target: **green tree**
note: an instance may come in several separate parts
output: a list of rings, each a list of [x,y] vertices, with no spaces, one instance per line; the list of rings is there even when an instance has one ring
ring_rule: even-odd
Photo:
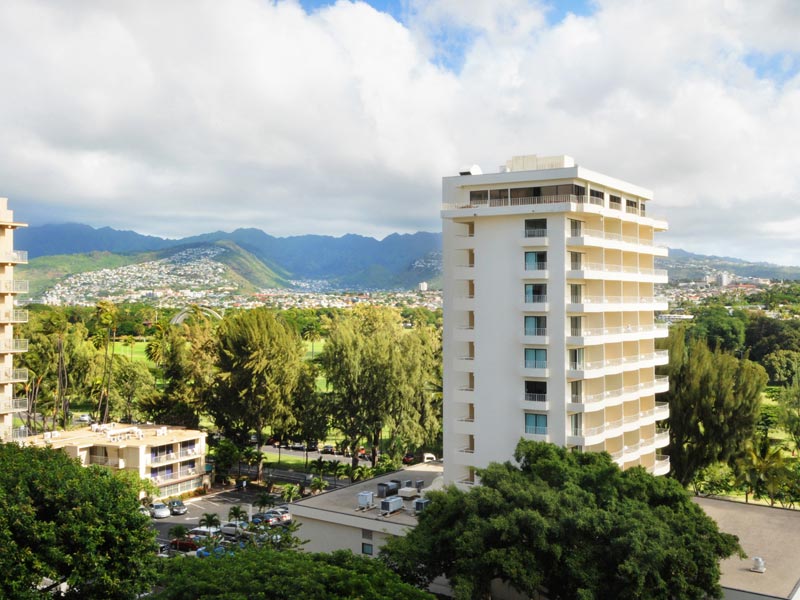
[[[115,347],[118,309],[111,301],[99,301],[96,307],[95,317],[97,325],[96,338],[98,346],[103,348],[104,353],[102,375],[98,392],[99,396],[97,407],[98,420],[102,423],[106,423],[109,419],[110,407],[110,390],[113,379],[113,362]]]
[[[292,484],[287,484],[283,486],[281,493],[281,497],[285,502],[290,503],[300,498],[300,490],[298,485]]]
[[[179,524],[170,528],[168,532],[168,536],[172,539],[185,539],[189,533],[189,529],[185,525]]]
[[[521,441],[515,453],[516,463],[494,464],[479,471],[482,483],[466,493],[453,486],[426,495],[432,502],[419,517],[418,526],[402,537],[388,539],[381,556],[404,580],[425,586],[442,573],[448,577],[458,600],[488,598],[492,580],[502,580],[526,597],[536,597],[544,589],[551,600],[583,598],[648,599],[659,600],[721,598],[719,560],[740,551],[736,537],[722,532],[674,479],[653,477],[640,467],[622,472],[607,453],[575,453],[546,443]]]
[[[125,422],[130,422],[134,417],[138,417],[140,412],[140,404],[156,392],[154,378],[147,366],[142,361],[132,361],[120,356],[117,361],[115,369],[116,374],[112,394],[113,404],[116,408],[115,412],[119,414]]]
[[[248,517],[247,511],[239,505],[234,505],[229,509],[228,516],[228,520],[235,521],[246,521]]]
[[[791,438],[796,451],[800,449],[800,376],[795,376],[792,381],[791,385],[783,388],[778,396],[778,411],[780,424]]]
[[[280,552],[270,547],[248,549],[227,555],[217,560],[199,560],[169,561],[165,566],[159,582],[160,591],[153,596],[154,600],[243,600],[247,599],[294,600],[298,598],[324,598],[328,600],[377,599],[391,598],[413,600],[434,599],[431,595],[402,582],[399,577],[378,561],[354,555],[347,551],[339,551],[329,554],[319,554],[295,552]]]
[[[725,462],[733,460],[745,450],[746,444],[753,436],[758,419],[761,394],[768,379],[763,367],[746,359],[740,359],[719,350],[710,350],[703,339],[694,339],[686,343],[683,329],[678,327],[671,330],[667,340],[670,362],[664,371],[669,377],[671,389],[662,396],[670,405],[670,442],[669,451],[672,476],[684,485],[688,485],[698,470],[720,461]]]
[[[800,369],[800,352],[789,350],[777,350],[767,355],[762,359],[761,363],[767,371],[771,383],[775,385],[787,385],[791,383]]]
[[[216,513],[203,513],[197,524],[201,527],[219,527],[221,523],[219,515]]]
[[[263,432],[267,425],[279,420],[287,422],[293,394],[297,391],[303,368],[301,340],[294,330],[266,309],[256,309],[227,315],[218,329],[218,370],[216,394],[207,404],[209,411],[219,426],[226,431],[255,431],[259,448],[263,443]],[[260,478],[261,464],[256,475]]]
[[[744,488],[747,503],[751,494],[757,499],[768,498],[771,506],[774,506],[782,487],[789,476],[789,471],[782,456],[783,446],[779,443],[773,445],[767,435],[757,435],[751,442],[743,456],[736,462],[737,479]]]
[[[0,554],[0,597],[22,599],[43,597],[39,588],[44,578],[69,586],[64,598],[88,599],[133,598],[150,589],[155,576],[154,563],[155,538],[148,519],[139,512],[137,494],[127,483],[102,467],[85,468],[62,452],[46,448],[20,447],[15,444],[0,444],[0,543],[4,551]]]
[[[743,346],[745,341],[745,327],[746,317],[740,312],[735,312],[723,306],[713,305],[699,308],[696,312],[691,331],[692,335],[706,340],[711,350],[718,348],[724,351],[733,352],[740,350]]]
[[[398,311],[385,307],[359,306],[349,314],[333,320],[326,345],[318,358],[332,392],[329,399],[333,426],[342,432],[346,446],[354,450],[362,439],[370,441],[372,465],[376,463],[379,445],[385,428],[410,440],[422,440],[427,432],[432,439],[439,427],[440,420],[435,399],[433,383],[436,371],[436,335],[420,328],[408,333],[403,328]],[[357,467],[358,456],[353,451],[352,466]]]

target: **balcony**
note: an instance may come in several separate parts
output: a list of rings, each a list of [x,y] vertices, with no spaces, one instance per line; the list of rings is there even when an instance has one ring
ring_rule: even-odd
[[[662,297],[617,296],[577,296],[568,299],[567,311],[572,312],[612,312],[668,310],[668,301]]]
[[[656,433],[655,437],[654,444],[656,448],[663,448],[669,446],[669,430],[661,428],[656,428]]]
[[[548,344],[548,332],[546,328],[526,328],[520,338],[521,343],[526,344]]]
[[[656,269],[605,263],[583,263],[570,265],[567,277],[573,279],[597,279],[627,281],[637,281],[657,283],[667,283],[667,271],[663,269]]]
[[[27,293],[29,289],[29,282],[20,280],[4,280],[0,282],[0,292],[5,293]]]
[[[4,311],[0,312],[0,323],[28,323],[29,314],[27,310],[13,310],[11,311]]]
[[[474,295],[470,294],[462,294],[454,297],[453,300],[453,308],[456,310],[467,311],[474,310],[475,304]]]
[[[669,456],[656,454],[655,457],[655,462],[652,468],[651,473],[658,476],[665,475],[669,474],[670,468],[670,461]]]
[[[0,340],[0,353],[8,353],[27,352],[29,347],[29,343],[27,339],[15,338],[7,339]]]
[[[16,441],[21,440],[29,436],[30,434],[29,430],[25,426],[21,427],[12,427],[0,428],[0,438],[6,441]]]
[[[28,264],[28,251],[11,251],[13,252],[0,253],[0,263],[5,264]]]
[[[453,398],[455,402],[470,403],[474,403],[474,388],[465,386],[456,388]]]
[[[471,280],[475,278],[475,270],[474,263],[472,264],[467,263],[467,264],[456,265],[453,270],[453,275],[454,279],[459,280]]]
[[[631,325],[615,327],[571,329],[567,342],[572,344],[591,345],[646,339],[652,339],[668,336],[668,328],[666,324],[659,323],[646,325]]]
[[[533,279],[548,278],[548,262],[537,262],[535,263],[526,264],[521,276],[522,279]]]
[[[89,454],[89,464],[94,464],[106,466],[111,467],[119,468],[120,462],[118,458],[112,458],[107,456],[95,455]]]
[[[644,239],[633,236],[625,236],[620,234],[591,229],[585,229],[577,235],[570,236],[567,241],[567,245],[578,246],[592,246],[606,248],[611,248],[636,252],[642,254],[651,254],[657,256],[667,256],[668,252],[667,247],[654,244],[652,239]]]
[[[149,464],[165,464],[168,462],[173,461],[178,459],[178,455],[174,452],[168,452],[170,453],[161,454],[153,456],[152,454],[150,457]]]
[[[549,411],[549,399],[547,394],[531,393],[523,393],[523,399],[520,404],[521,408],[529,410],[544,411]]]
[[[525,425],[525,433],[531,435],[543,436],[547,436],[548,432],[548,428],[545,426],[535,426]]]
[[[523,363],[522,375],[532,377],[548,377],[547,365],[547,361],[537,360],[525,360]]]
[[[18,369],[6,368],[0,368],[0,384],[9,383],[23,383],[28,381],[28,370],[25,368]]]
[[[25,411],[28,409],[28,399],[25,397],[17,397],[19,398],[8,399],[6,398],[0,399],[0,414]]]
[[[525,296],[523,304],[521,306],[521,311],[538,312],[545,312],[549,310],[548,301],[548,295],[529,295]]]

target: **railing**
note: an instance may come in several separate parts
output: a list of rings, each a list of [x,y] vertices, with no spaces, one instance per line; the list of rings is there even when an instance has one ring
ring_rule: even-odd
[[[25,397],[12,398],[14,399],[4,400],[0,401],[0,413],[5,413],[13,411],[27,410],[28,406],[28,399]]]
[[[0,291],[4,292],[17,293],[27,293],[29,288],[29,282],[22,280],[5,280],[0,283]]]
[[[119,467],[119,459],[112,459],[106,456],[92,455],[90,453],[89,460],[89,464],[95,464],[113,467]]]
[[[578,304],[643,304],[666,303],[669,301],[664,297],[649,297],[627,296],[572,296],[569,303]]]
[[[465,356],[460,356],[459,355],[458,360],[467,361],[472,361],[474,360],[474,356],[467,355]]]
[[[28,323],[28,310],[13,310],[11,311],[5,311],[0,314],[0,322],[13,323]]]
[[[457,267],[464,268],[474,268],[474,263],[468,263],[466,264],[460,264],[456,265]]]
[[[547,336],[547,328],[525,328],[524,333],[525,336]]]
[[[459,452],[463,453],[467,453],[471,454],[474,453],[474,449],[475,448],[471,447],[460,448]]]
[[[9,264],[9,263],[26,264],[28,263],[28,251],[13,251],[8,253],[0,253],[0,263],[4,263]]]
[[[28,381],[28,370],[25,368],[18,369],[6,368],[2,368],[0,371],[0,383],[20,382],[20,383]]]
[[[536,262],[534,263],[525,263],[525,271],[547,271],[547,262]]]
[[[197,456],[198,454],[195,448],[187,448],[185,449],[181,449],[179,452],[179,456],[182,457],[193,456]]]
[[[638,452],[640,448],[640,442],[637,441],[637,442],[624,446],[623,451],[624,454],[628,454],[636,452]]]
[[[655,443],[655,438],[656,437],[652,436],[651,437],[642,439],[640,441],[640,446],[641,448],[645,448],[651,446]]]
[[[526,197],[516,198],[491,198],[476,200],[467,200],[459,202],[442,204],[442,210],[507,207],[538,205],[563,204],[568,203],[580,205],[590,204],[606,208],[605,199],[592,196],[566,194],[560,195]],[[626,207],[625,213],[646,216],[645,205],[639,207]],[[610,208],[617,210],[621,210],[621,204],[614,202]]]
[[[532,229],[526,228],[523,235],[527,238],[540,238],[547,237],[547,229]]]
[[[159,455],[151,456],[150,463],[155,464],[161,463],[177,459],[177,455],[173,452],[170,453],[160,454]]]
[[[614,233],[591,229],[588,229],[569,237],[589,237],[601,239],[609,241],[619,241],[635,245],[662,248],[662,246],[654,244],[653,240],[640,238],[633,236],[626,236]]]
[[[474,422],[474,417],[466,416],[468,417],[462,417],[458,419],[459,422],[472,423]]]
[[[474,392],[474,387],[461,387],[460,386],[459,391],[466,392]]]
[[[631,325],[615,327],[599,328],[573,328],[569,331],[571,336],[580,337],[592,337],[608,335],[617,335],[631,333],[646,333],[664,330],[667,330],[667,324],[660,324],[638,325]]]
[[[533,360],[525,360],[525,368],[532,369],[547,369],[547,361]]]
[[[579,265],[570,265],[570,270],[600,271],[610,273],[622,273],[640,275],[667,276],[667,271],[663,269],[655,269],[643,267],[637,267],[603,263],[586,263]]]
[[[543,435],[547,435],[547,426],[535,426],[525,425],[525,434]]]
[[[29,343],[28,339],[15,338],[11,339],[5,339],[0,342],[0,352],[27,352],[29,347]]]
[[[524,393],[524,397],[525,401],[530,402],[547,402],[547,394],[537,393]]]
[[[18,440],[29,436],[30,434],[29,430],[25,426],[12,428],[8,427],[4,428],[0,428],[0,436],[4,440]]]
[[[626,424],[635,423],[633,422],[638,422],[640,417],[639,414],[632,414],[634,415],[629,415],[623,416],[623,423]]]
[[[525,297],[525,303],[530,304],[547,303],[548,299],[547,295],[529,295]]]

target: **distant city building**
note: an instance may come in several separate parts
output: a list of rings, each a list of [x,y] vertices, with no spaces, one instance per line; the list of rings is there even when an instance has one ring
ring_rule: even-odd
[[[13,327],[15,323],[25,323],[28,319],[28,311],[15,309],[16,294],[28,292],[28,281],[14,280],[14,265],[27,263],[27,252],[14,250],[13,238],[14,230],[27,225],[13,221],[13,212],[7,208],[7,199],[0,197],[0,325],[2,332],[0,339],[0,439],[7,442],[26,436],[28,431],[23,427],[14,427],[14,415],[27,410],[27,398],[14,396],[14,385],[28,381],[28,371],[23,368],[14,368],[14,355],[28,350],[28,340],[14,337]]]
[[[570,157],[515,156],[498,173],[482,174],[473,168],[443,179],[444,350],[444,451],[445,481],[476,484],[475,469],[510,459],[520,438],[547,441],[582,451],[607,451],[622,468],[640,465],[656,475],[669,472],[669,459],[659,453],[668,443],[668,433],[657,425],[670,415],[666,403],[656,402],[656,393],[668,391],[668,378],[655,376],[655,366],[668,363],[667,351],[655,350],[655,338],[667,337],[667,324],[655,322],[654,312],[668,309],[666,300],[655,295],[655,285],[667,283],[667,272],[654,268],[654,257],[666,256],[667,249],[655,244],[654,233],[667,229],[667,222],[647,215],[653,192],[576,165]]]
[[[423,281],[418,284],[418,289],[420,292],[424,292],[428,291],[428,283]]]

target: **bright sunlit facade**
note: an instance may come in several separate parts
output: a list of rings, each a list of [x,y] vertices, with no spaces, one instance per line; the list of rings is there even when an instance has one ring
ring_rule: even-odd
[[[654,233],[668,229],[665,221],[648,216],[653,192],[573,164],[571,157],[515,157],[496,173],[483,174],[476,168],[443,179],[444,340],[444,461],[446,482],[477,483],[474,468],[510,459],[520,438],[542,440],[583,451],[608,451],[622,468],[641,465],[657,475],[669,472],[669,459],[659,453],[668,444],[668,434],[658,424],[670,415],[666,403],[656,402],[656,393],[668,390],[667,378],[655,375],[655,366],[667,364],[667,353],[655,349],[655,339],[667,336],[666,326],[655,322],[654,311],[668,309],[666,300],[655,296],[655,284],[667,283],[667,272],[654,268],[655,256],[666,256],[667,248],[655,245]]]
[[[27,252],[14,250],[13,235],[15,229],[26,225],[14,221],[13,212],[7,208],[7,199],[0,197],[0,327],[2,331],[0,338],[0,440],[8,442],[26,436],[28,431],[14,422],[14,416],[25,411],[27,407],[27,399],[21,394],[15,395],[14,391],[18,384],[26,382],[28,378],[27,369],[14,368],[14,355],[28,350],[28,340],[14,338],[14,324],[27,322],[28,314],[26,310],[15,309],[15,299],[19,293],[27,293],[29,282],[14,280],[14,265],[27,263]]]

